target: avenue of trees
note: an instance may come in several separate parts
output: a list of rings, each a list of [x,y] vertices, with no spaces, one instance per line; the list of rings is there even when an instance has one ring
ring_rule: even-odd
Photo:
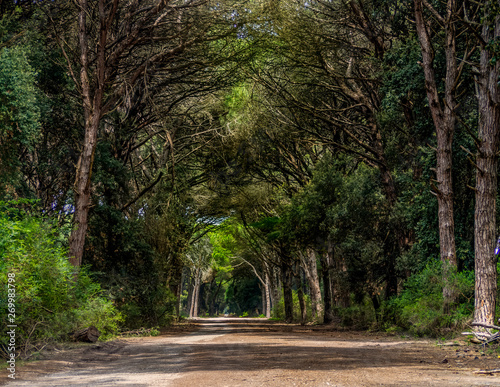
[[[342,0],[286,1],[134,0],[22,1],[0,2],[0,279],[6,295],[8,273],[16,275],[23,317],[18,322],[26,353],[51,336],[49,325],[62,336],[91,323],[110,335],[121,329],[163,325],[177,318],[224,314],[275,317],[290,322],[337,323],[361,328],[392,329],[396,326],[422,335],[463,328],[472,322],[495,325],[497,314],[497,208],[500,107],[500,2],[493,0]],[[7,309],[5,296],[0,297],[3,313]]]

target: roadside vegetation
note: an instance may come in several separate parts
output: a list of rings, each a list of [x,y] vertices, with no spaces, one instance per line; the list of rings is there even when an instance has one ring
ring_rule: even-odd
[[[42,216],[34,201],[20,201],[16,202],[0,202],[0,252],[2,259],[0,263],[0,279],[2,284],[11,284],[10,289],[15,289],[14,311],[10,314],[7,299],[2,297],[0,318],[4,321],[16,326],[16,346],[21,357],[27,357],[33,352],[38,352],[48,345],[61,341],[69,340],[71,333],[89,326],[95,326],[101,333],[101,339],[105,340],[117,334],[119,325],[123,318],[110,299],[106,297],[99,284],[91,278],[89,271],[84,267],[77,269],[69,263],[66,245],[68,227],[57,228],[53,220]],[[2,334],[0,345],[2,355],[6,357],[9,338]],[[8,281],[9,277],[15,281]]]

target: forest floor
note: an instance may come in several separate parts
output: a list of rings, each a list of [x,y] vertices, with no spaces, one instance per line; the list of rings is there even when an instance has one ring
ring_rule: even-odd
[[[435,340],[420,340],[378,333],[355,332],[336,329],[332,326],[311,326],[287,325],[262,319],[211,318],[194,320],[190,323],[169,328],[156,337],[125,338],[103,343],[76,345],[72,348],[45,352],[42,360],[27,362],[16,367],[16,381],[9,380],[4,366],[1,376],[0,385],[15,386],[162,386],[185,387],[210,386],[424,386],[500,386],[500,374],[481,375],[473,371],[500,368],[500,361],[496,353],[479,345],[469,345],[462,339],[438,345]]]

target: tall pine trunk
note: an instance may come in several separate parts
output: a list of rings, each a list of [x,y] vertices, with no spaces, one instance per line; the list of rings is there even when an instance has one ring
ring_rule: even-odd
[[[497,274],[494,250],[496,238],[496,206],[497,184],[497,157],[499,138],[500,104],[500,96],[498,82],[500,73],[499,68],[499,61],[492,61],[493,55],[485,45],[481,48],[480,65],[480,73],[477,79],[478,87],[479,120],[478,137],[478,148],[476,160],[477,168],[476,176],[475,235],[475,298],[474,321],[494,325],[495,315],[497,284]],[[500,21],[498,16],[495,17],[494,22],[490,22],[489,13],[494,11],[487,8],[482,31],[482,38],[485,43],[489,43],[500,36]]]
[[[446,313],[456,303],[458,295],[453,284],[453,278],[457,268],[457,262],[455,242],[452,174],[452,145],[456,121],[456,87],[459,74],[456,61],[456,37],[454,21],[457,6],[455,0],[448,0],[446,17],[441,20],[444,25],[445,42],[446,74],[444,92],[444,103],[441,105],[434,68],[434,52],[427,23],[424,17],[422,0],[415,0],[415,14],[416,26],[422,54],[422,66],[424,73],[427,97],[437,136],[437,162],[436,169],[437,187],[433,187],[438,203],[438,211],[440,254],[443,267],[443,308]]]

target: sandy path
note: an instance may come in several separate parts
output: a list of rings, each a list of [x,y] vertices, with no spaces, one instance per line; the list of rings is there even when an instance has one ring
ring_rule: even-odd
[[[6,384],[10,386],[171,386],[184,387],[217,386],[500,386],[500,377],[473,374],[472,370],[479,369],[482,358],[467,354],[467,347],[462,357],[457,349],[451,348],[439,349],[435,345],[422,341],[413,341],[353,333],[285,326],[258,319],[203,319],[198,321],[200,328],[195,332],[178,335],[119,340],[68,352],[50,361],[35,362],[19,369],[18,380]],[[6,376],[0,383],[5,384]]]

